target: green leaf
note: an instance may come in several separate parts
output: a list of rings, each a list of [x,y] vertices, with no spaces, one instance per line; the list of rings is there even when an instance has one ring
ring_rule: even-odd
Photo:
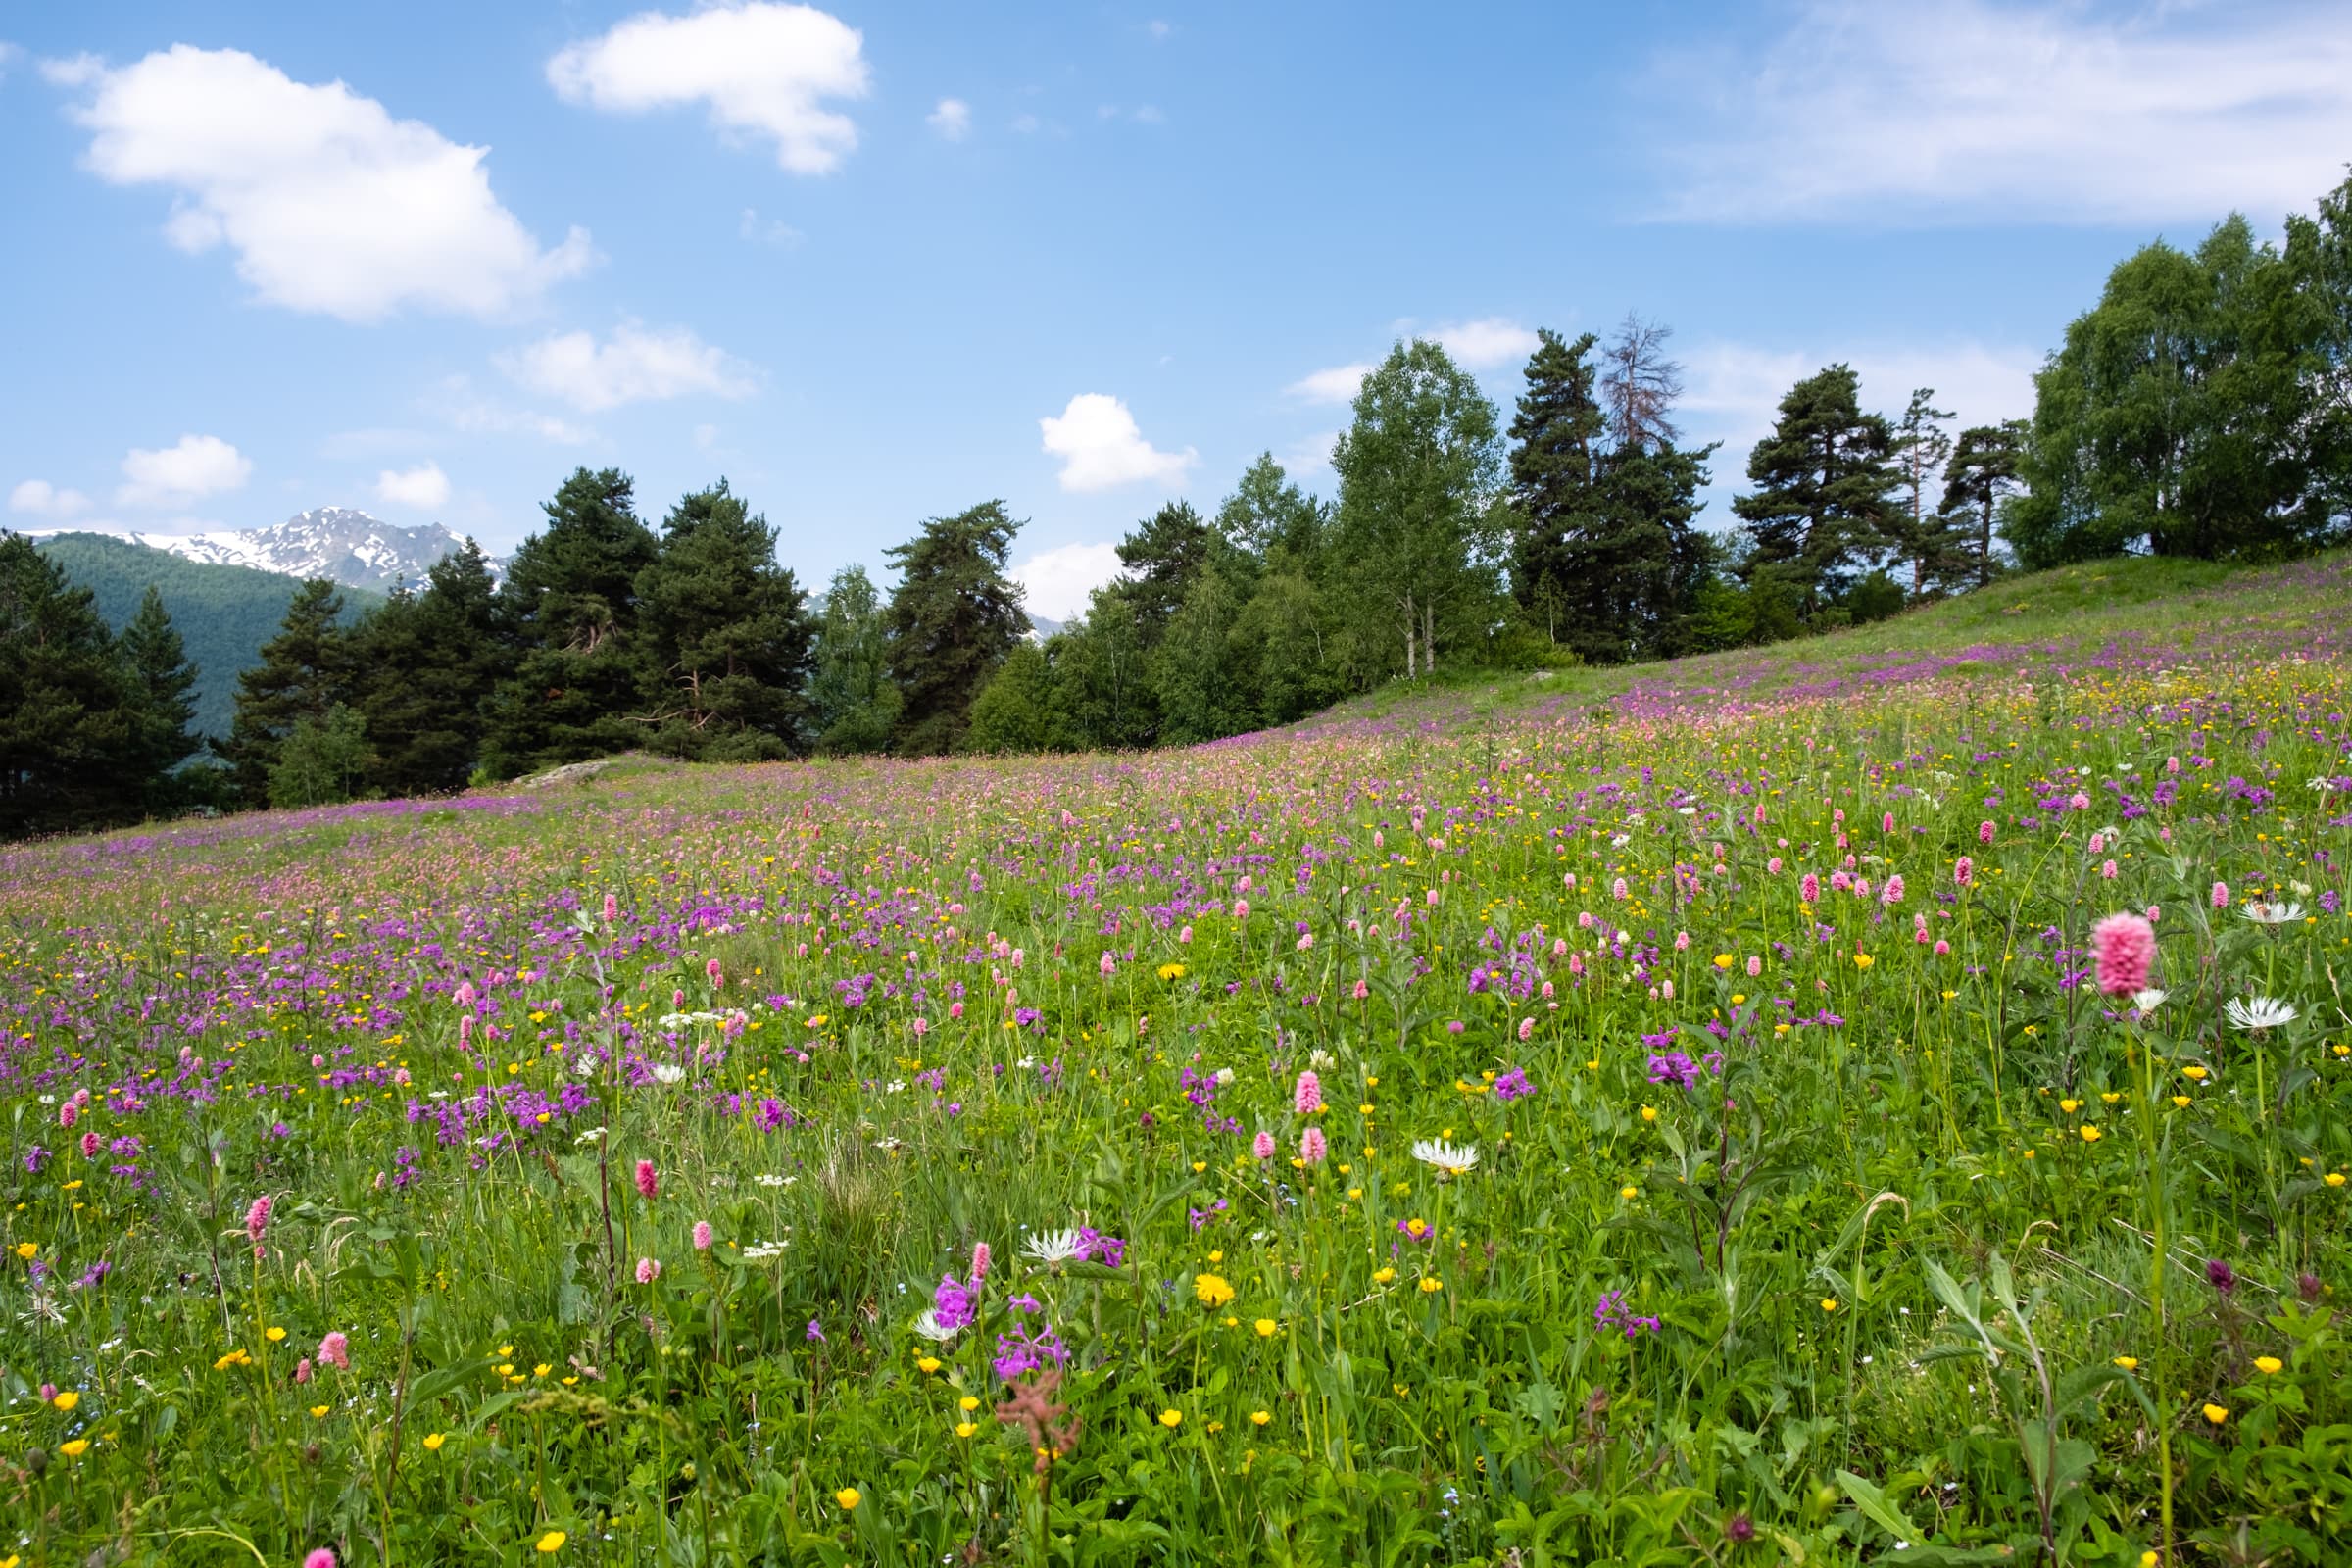
[[[1912,1539],[1921,1534],[1877,1485],[1841,1467],[1834,1473],[1840,1487],[1864,1515],[1900,1540]]]

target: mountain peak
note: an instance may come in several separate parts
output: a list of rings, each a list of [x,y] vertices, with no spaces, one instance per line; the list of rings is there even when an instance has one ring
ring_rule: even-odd
[[[404,581],[413,586],[422,584],[431,565],[461,548],[463,541],[439,523],[410,527],[387,523],[356,509],[330,506],[301,512],[281,523],[258,528],[178,535],[131,533],[132,541],[199,562],[246,566],[300,577],[323,577],[347,586],[382,591]],[[503,571],[503,561],[491,560],[493,574]]]

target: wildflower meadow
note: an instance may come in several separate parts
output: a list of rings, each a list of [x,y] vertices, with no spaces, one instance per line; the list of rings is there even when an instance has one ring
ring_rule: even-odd
[[[692,767],[638,760],[465,796],[223,818],[1,852],[0,1564],[248,1563],[2339,1564],[2352,1560],[2352,1127],[2345,860],[2352,856],[2352,579],[2341,557],[2134,599],[2131,564],[2010,584],[1866,632],[1664,666],[1525,675],[1382,695],[1290,729],[1155,754]]]

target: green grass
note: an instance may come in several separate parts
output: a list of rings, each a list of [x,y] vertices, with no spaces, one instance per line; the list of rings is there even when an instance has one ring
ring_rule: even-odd
[[[1880,627],[1683,664],[1382,694],[1291,731],[1153,755],[694,767],[632,759],[560,786],[228,819],[1,852],[0,1561],[601,1563],[1746,1564],[2343,1562],[2352,1556],[2352,1357],[2339,1321],[2352,1237],[2352,935],[2340,910],[2352,836],[2341,560],[2229,575],[2138,562],[2023,580]],[[2093,924],[2155,906],[2157,1001],[2103,993]],[[1437,1140],[1479,1156],[1456,1176],[1414,1152]],[[2295,1015],[2244,1027],[2257,997]]]

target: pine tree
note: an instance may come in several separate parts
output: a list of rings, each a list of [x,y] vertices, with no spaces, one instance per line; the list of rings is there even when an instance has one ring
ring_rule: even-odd
[[[884,552],[902,571],[885,615],[891,675],[904,701],[892,747],[904,756],[941,755],[959,749],[974,697],[1029,629],[1020,587],[1004,575],[1010,545],[1022,524],[1009,516],[1001,501],[989,501],[954,516],[929,519],[915,539]]]
[[[1219,541],[1216,534],[1190,504],[1181,500],[1168,503],[1134,527],[1115,547],[1125,574],[1119,588],[1135,608],[1139,630],[1147,646],[1155,645],[1184,602]]]
[[[222,751],[232,769],[238,795],[248,807],[270,805],[270,777],[285,740],[304,718],[318,723],[352,692],[353,637],[337,624],[344,604],[335,584],[324,579],[309,579],[296,591],[276,635],[260,650],[257,665],[240,672],[230,736]]]
[[[1392,650],[1401,637],[1406,675],[1435,671],[1440,633],[1454,637],[1483,632],[1497,594],[1496,565],[1507,547],[1508,525],[1495,502],[1500,468],[1495,414],[1471,378],[1435,343],[1418,340],[1396,344],[1383,364],[1366,376],[1353,405],[1354,421],[1333,451],[1341,497],[1331,546],[1335,560],[1332,580],[1367,631],[1379,627]]]
[[[359,707],[372,753],[370,782],[378,791],[397,796],[440,794],[465,788],[478,761],[484,706],[512,662],[500,620],[494,581],[479,546],[469,537],[461,548],[433,564],[421,593],[400,587],[358,628]]]
[[[1956,416],[1934,407],[1934,388],[1915,389],[1902,416],[1894,425],[1894,457],[1905,498],[1898,525],[1898,557],[1911,566],[1909,592],[1915,598],[1926,592],[1935,564],[1945,552],[1944,529],[1927,503],[1927,487],[1936,479],[1951,456],[1953,442],[1942,425]]]
[[[721,480],[712,488],[684,497],[665,520],[658,559],[640,573],[637,586],[645,637],[657,666],[648,694],[653,747],[669,755],[708,760],[747,760],[804,755],[810,745],[810,705],[805,690],[810,672],[815,626],[794,574],[775,560],[776,532]]]
[[[487,707],[481,766],[501,778],[625,750],[644,740],[643,726],[632,721],[655,667],[651,650],[638,632],[637,580],[659,554],[655,537],[634,513],[632,480],[617,470],[579,468],[544,507],[549,527],[525,541],[513,560],[498,599],[504,630],[518,654],[514,673],[501,684]]]
[[[1942,477],[1943,492],[1937,514],[1944,527],[1949,575],[1971,587],[1983,587],[2000,570],[1993,545],[1997,514],[2004,498],[2018,489],[2020,465],[2029,429],[2026,421],[2013,419],[1996,426],[1975,426],[1961,432]]]
[[[1671,403],[1681,390],[1681,368],[1662,355],[1669,329],[1631,316],[1606,351],[1596,398],[1592,333],[1569,343],[1544,330],[1526,370],[1528,385],[1511,427],[1511,506],[1519,520],[1513,581],[1520,605],[1551,640],[1597,663],[1656,656],[1679,646],[1708,556],[1693,526],[1713,446],[1687,452],[1676,447]]]
[[[134,696],[143,806],[149,815],[166,815],[183,807],[189,794],[177,776],[180,765],[203,749],[203,739],[191,730],[200,671],[187,658],[184,643],[166,611],[159,590],[149,584],[136,613],[123,627],[117,644],[126,663]]]
[[[1751,577],[1768,576],[1787,587],[1800,615],[1810,618],[1841,595],[1860,563],[1885,546],[1898,474],[1891,465],[1894,435],[1885,417],[1860,412],[1857,376],[1849,367],[1838,363],[1798,383],[1782,399],[1775,430],[1752,450],[1747,473],[1758,489],[1734,501],[1732,510],[1749,525]]]
[[[22,535],[0,532],[0,838],[101,827],[137,820],[152,780],[145,703],[88,590],[75,587]]]
[[[1539,329],[1539,344],[1524,372],[1527,383],[1510,426],[1509,500],[1518,523],[1514,538],[1513,586],[1521,606],[1537,616],[1552,639],[1586,646],[1614,642],[1607,629],[1613,615],[1606,583],[1591,569],[1600,512],[1597,474],[1607,416],[1595,396],[1596,371],[1588,357],[1599,340],[1590,332],[1569,343],[1548,329]]]
[[[889,678],[889,648],[880,596],[861,564],[839,569],[828,586],[816,639],[809,692],[818,752],[832,756],[878,752],[887,749],[901,710],[900,694]]]

